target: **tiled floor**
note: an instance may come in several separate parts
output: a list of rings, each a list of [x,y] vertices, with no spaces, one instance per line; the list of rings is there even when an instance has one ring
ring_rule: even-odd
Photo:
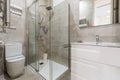
[[[40,74],[30,70],[31,69],[26,68],[25,71],[25,73],[21,76],[20,77],[15,79],[11,79],[6,76],[5,75],[6,80],[46,80],[44,79],[43,79],[41,75]]]
[[[28,68],[26,68],[25,71],[25,73],[21,76],[15,79],[11,79],[7,76],[5,76],[5,79],[1,78],[3,79],[0,79],[1,80],[45,80],[40,74],[36,72],[31,70]],[[67,73],[60,79],[56,79],[59,80],[70,80],[70,75],[71,74]]]
[[[58,80],[71,80],[70,77],[71,79],[70,75],[70,71],[68,71],[64,74],[62,74],[64,75],[57,79]]]
[[[5,80],[4,77],[4,75],[0,75],[0,80]]]

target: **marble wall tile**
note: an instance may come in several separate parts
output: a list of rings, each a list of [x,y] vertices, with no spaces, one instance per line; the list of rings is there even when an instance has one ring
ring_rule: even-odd
[[[120,35],[119,37],[120,31],[119,33],[120,28],[120,24],[115,24],[113,25],[109,25],[96,27],[86,28],[80,30],[81,33],[79,34],[81,35],[80,40],[85,41],[92,41],[92,42],[96,40],[95,35],[99,35],[100,37],[100,41],[103,42],[120,42]]]
[[[15,26],[16,29],[15,30],[11,29],[6,29],[6,33],[0,33],[0,40],[6,42],[4,43],[14,42],[18,42],[23,44],[23,54],[26,54],[25,49],[26,49],[24,41],[25,41],[26,27],[26,11],[25,0],[18,1],[18,2],[14,0],[12,0],[12,4],[19,4],[16,6],[20,6],[22,8],[22,12],[23,11],[21,16],[11,15],[11,18],[12,26]]]

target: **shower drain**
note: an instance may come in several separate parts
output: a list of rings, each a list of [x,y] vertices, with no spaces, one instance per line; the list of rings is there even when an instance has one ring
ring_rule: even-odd
[[[42,65],[45,63],[41,62],[38,64]]]

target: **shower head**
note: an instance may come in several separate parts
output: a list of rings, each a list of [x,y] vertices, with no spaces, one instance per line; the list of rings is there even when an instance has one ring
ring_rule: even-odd
[[[51,6],[47,6],[46,9],[48,10],[52,10],[52,7]]]
[[[48,11],[52,9],[52,7],[47,5],[40,5],[40,7],[45,7]]]

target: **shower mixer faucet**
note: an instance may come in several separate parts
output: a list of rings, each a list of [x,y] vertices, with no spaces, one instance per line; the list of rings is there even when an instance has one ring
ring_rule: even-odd
[[[96,35],[96,44],[98,44],[100,40],[99,39],[99,35]]]

